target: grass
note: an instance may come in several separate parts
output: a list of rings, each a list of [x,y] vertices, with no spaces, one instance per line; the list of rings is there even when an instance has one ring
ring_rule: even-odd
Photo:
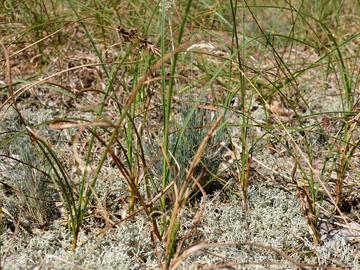
[[[220,195],[231,204],[241,204],[248,216],[256,206],[251,205],[249,191],[266,169],[277,173],[287,182],[275,182],[276,187],[288,188],[298,203],[312,243],[312,251],[323,244],[322,225],[333,221],[346,227],[358,217],[358,200],[351,190],[358,187],[359,141],[359,16],[360,6],[358,2],[333,1],[227,1],[147,1],[133,0],[118,4],[113,1],[32,0],[3,2],[0,14],[1,62],[4,68],[0,73],[0,145],[4,176],[1,180],[2,196],[6,202],[1,205],[2,234],[7,235],[10,227],[15,235],[24,227],[24,219],[30,219],[35,227],[50,226],[60,219],[67,223],[67,235],[75,255],[81,248],[80,236],[85,230],[95,236],[98,228],[106,236],[125,219],[135,221],[144,216],[151,227],[151,245],[159,267],[170,270],[179,267],[195,252],[213,247],[226,248],[224,243],[201,243],[191,236],[193,229],[183,230],[190,210],[196,213],[189,218],[196,226],[206,219],[203,215],[209,198],[219,199]],[[115,188],[105,183],[108,169],[116,172],[116,179],[127,186],[126,192],[122,190],[126,212],[120,219],[115,205],[109,199]],[[309,268],[307,259],[293,260],[282,251],[275,250],[279,257],[299,267]],[[33,110],[50,110],[46,118],[30,116]],[[245,242],[249,245],[274,252],[274,248],[265,245]],[[53,206],[66,209],[61,218],[52,212]],[[18,177],[17,170],[23,170],[28,177]],[[334,262],[328,261],[320,266],[333,266]],[[17,148],[20,139],[26,143]],[[277,157],[281,162],[272,162]]]

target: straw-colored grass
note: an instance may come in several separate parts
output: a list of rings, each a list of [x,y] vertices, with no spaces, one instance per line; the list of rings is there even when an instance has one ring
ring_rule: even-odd
[[[63,252],[71,248],[74,258],[66,267],[98,268],[100,264],[88,265],[82,248],[89,245],[81,240],[88,234],[88,241],[111,235],[116,230],[136,224],[147,227],[145,246],[127,236],[117,240],[123,244],[139,246],[124,257],[123,266],[142,260],[142,267],[172,269],[197,265],[202,269],[264,266],[269,264],[306,269],[345,269],[349,263],[348,256],[343,260],[328,257],[322,250],[330,243],[331,231],[336,231],[347,245],[360,249],[358,236],[360,209],[359,184],[360,52],[359,1],[225,1],[114,1],[33,0],[29,1],[2,1],[0,11],[0,64],[0,168],[1,236],[6,245],[1,247],[1,268],[11,268],[12,259],[23,245],[16,240],[30,232],[51,230],[59,225],[64,233],[65,245],[36,257],[31,267],[47,268],[51,260],[67,262]],[[288,241],[278,245],[264,238],[264,242],[251,236],[257,225],[253,219],[261,209],[261,200],[251,198],[259,187],[278,192],[279,196],[271,199],[274,207],[287,204],[303,218],[293,244]],[[240,239],[237,235],[222,237],[235,228],[227,225],[224,232],[211,217],[217,216],[207,206],[223,209],[222,204],[232,207],[241,206]],[[272,258],[271,264],[258,254],[248,258],[245,266],[232,252],[240,247],[247,249],[258,249]],[[281,223],[265,230],[287,230],[287,222],[273,218]],[[226,250],[227,256],[216,262],[216,255],[208,250]],[[218,241],[197,228],[208,228],[208,232],[219,233]],[[91,254],[103,249],[100,239]],[[281,195],[279,190],[286,191],[288,195]]]

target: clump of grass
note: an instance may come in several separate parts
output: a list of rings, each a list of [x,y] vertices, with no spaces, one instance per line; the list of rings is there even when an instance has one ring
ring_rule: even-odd
[[[176,184],[181,187],[181,183],[185,178],[190,166],[190,162],[194,157],[211,124],[215,119],[217,113],[209,110],[197,108],[192,112],[190,106],[182,103],[180,110],[181,120],[178,121],[185,124],[183,126],[179,126],[179,132],[184,131],[180,137],[177,131],[171,135],[171,149],[173,149],[174,160],[177,168],[173,174],[171,174],[171,179],[176,179]],[[210,141],[199,165],[194,172],[194,177],[199,180],[199,183],[206,193],[210,194],[221,188],[223,185],[217,175],[220,163],[223,161],[223,154],[226,149],[226,139],[224,129],[217,132],[212,140]],[[186,123],[185,121],[190,114],[190,120]]]
[[[185,206],[188,201],[190,193],[196,185],[201,191],[202,187],[199,183],[199,179],[194,177],[195,172],[197,168],[201,161],[203,155],[208,144],[214,135],[223,118],[223,113],[214,122],[206,135],[203,139],[196,152],[190,164],[189,169],[184,180],[182,182],[176,194],[176,200],[174,206],[171,210],[171,215],[168,227],[165,236],[165,253],[166,259],[165,266],[166,270],[169,266],[174,254],[175,246],[177,239],[177,235],[180,225],[179,220],[182,210]]]
[[[7,147],[6,151],[12,154],[2,154],[1,158],[9,172],[5,174],[2,180],[2,184],[6,186],[10,195],[14,195],[18,204],[14,206],[17,212],[16,219],[12,222],[17,222],[21,225],[29,226],[29,221],[39,227],[49,225],[50,221],[57,217],[56,211],[53,204],[59,199],[56,195],[50,175],[47,171],[47,162],[42,157],[42,155],[26,135],[19,133],[12,136],[8,142],[6,139],[2,142],[3,151]]]
[[[17,188],[19,192],[19,201],[25,206],[25,210],[28,216],[41,226],[46,224],[50,218],[52,210],[52,203],[49,202],[56,198],[50,198],[53,191],[51,187],[52,184],[48,176],[43,170],[45,166],[44,162],[40,163],[42,159],[40,155],[30,142],[28,138],[25,138],[18,143],[18,150],[21,163],[17,166],[17,170],[22,174],[17,182]]]

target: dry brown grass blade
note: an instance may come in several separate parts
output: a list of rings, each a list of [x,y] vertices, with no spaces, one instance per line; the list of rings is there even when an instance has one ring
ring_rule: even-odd
[[[318,245],[320,242],[320,235],[317,224],[315,211],[314,202],[309,194],[308,187],[304,185],[302,185],[296,179],[296,175],[297,167],[298,165],[296,160],[295,160],[293,169],[292,170],[291,177],[293,182],[296,186],[297,191],[296,192],[296,196],[300,202],[300,205],[301,211],[306,220],[307,226],[308,226],[308,230],[313,240],[314,245]]]
[[[71,120],[61,119],[59,120],[53,120],[51,124],[49,124],[49,127],[55,130],[67,129],[76,128],[95,127],[103,127],[105,128],[114,127],[114,125],[111,120],[107,119],[103,119],[91,121],[81,122]]]
[[[206,203],[206,193],[199,182],[200,178],[199,176],[198,179],[195,179],[196,185],[199,189],[202,195],[203,200],[200,209],[194,217],[193,228],[190,228],[188,231],[181,240],[179,244],[176,252],[174,255],[173,263],[174,261],[175,265],[179,256],[180,257],[182,253],[182,248],[186,240],[191,238],[194,228],[195,228],[199,225],[200,225],[202,219],[204,215]],[[173,268],[173,264],[172,266],[169,268]]]
[[[13,94],[14,93],[12,80],[11,69],[10,57],[8,53],[8,51],[4,44],[0,41],[0,44],[3,50],[5,56],[6,68],[6,76],[9,92],[11,98],[15,109],[19,117],[21,122],[25,125],[26,125],[25,120],[21,114],[19,109],[18,108],[16,101]]]
[[[309,232],[312,237],[313,240],[313,244],[316,246],[321,242],[320,235],[318,228],[317,221],[315,206],[315,204],[309,193],[308,189],[306,186],[302,187],[301,186],[297,184],[297,188],[296,197],[299,198],[301,211],[305,217]]]
[[[80,135],[83,131],[82,127],[78,132],[76,132],[72,139],[72,143],[71,141],[72,147],[71,146],[74,160],[76,163],[76,164],[81,172],[82,173],[83,173],[90,170],[90,166],[86,166],[86,162],[81,158],[79,153],[78,152],[77,146],[79,141],[79,133]],[[92,189],[91,190],[92,192]]]
[[[248,191],[250,172],[251,170],[252,156],[250,153],[249,155],[246,162],[246,167],[245,176],[241,184],[242,193],[243,201],[243,206],[246,211],[248,211]]]
[[[105,227],[104,230],[106,230],[110,229],[111,226],[115,224],[110,218],[109,214],[106,207],[106,203],[103,204],[99,197],[98,196],[95,190],[90,186],[91,191],[93,195],[97,202],[98,207],[98,211],[102,217],[105,223]]]

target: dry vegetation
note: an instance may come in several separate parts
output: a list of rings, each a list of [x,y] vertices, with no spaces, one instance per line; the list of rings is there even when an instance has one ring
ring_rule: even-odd
[[[0,8],[0,167],[1,269],[360,269],[360,264],[360,24],[360,2],[354,1],[235,1],[144,1],[2,0]]]

